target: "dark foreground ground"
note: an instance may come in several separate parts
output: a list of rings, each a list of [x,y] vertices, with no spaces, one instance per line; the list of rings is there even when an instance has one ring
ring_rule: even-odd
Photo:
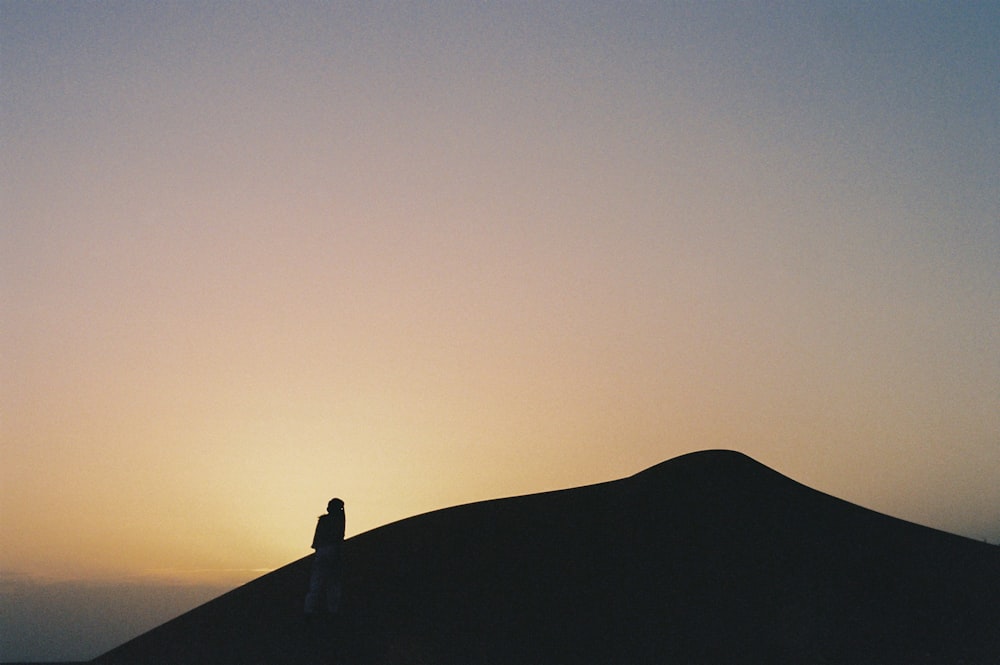
[[[736,452],[708,451],[676,458],[627,479],[570,490],[471,504],[410,518],[346,540],[346,580],[343,615],[337,623],[309,626],[301,613],[311,559],[304,558],[207,603],[97,658],[94,663],[176,664],[351,663],[532,663],[1000,663],[1000,548],[890,518],[809,489]]]

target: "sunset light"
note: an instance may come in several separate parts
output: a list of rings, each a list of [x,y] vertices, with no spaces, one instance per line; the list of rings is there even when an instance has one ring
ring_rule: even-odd
[[[0,311],[0,570],[7,588],[60,583],[237,586],[308,554],[314,522],[332,496],[345,499],[348,537],[406,517],[451,505],[621,479],[686,451],[737,449],[807,485],[884,513],[979,540],[1000,543],[1000,12],[995,4],[792,3],[485,3],[1,3],[0,8]]]

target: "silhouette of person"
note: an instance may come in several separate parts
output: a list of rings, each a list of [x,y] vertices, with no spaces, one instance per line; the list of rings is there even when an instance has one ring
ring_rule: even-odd
[[[315,550],[309,589],[305,599],[305,611],[309,616],[325,611],[333,615],[339,611],[342,581],[342,546],[345,528],[344,502],[338,498],[333,498],[328,502],[327,513],[319,517],[311,547]]]

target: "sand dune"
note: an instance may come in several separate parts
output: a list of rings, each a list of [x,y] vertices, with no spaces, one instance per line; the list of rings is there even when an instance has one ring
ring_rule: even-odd
[[[414,517],[351,538],[344,544],[347,568],[344,615],[339,625],[310,631],[301,612],[311,559],[304,558],[211,601],[93,660],[98,664],[405,663],[1000,663],[1000,548],[887,517],[807,488],[737,452],[709,451],[679,457],[622,480],[568,490],[469,504]]]

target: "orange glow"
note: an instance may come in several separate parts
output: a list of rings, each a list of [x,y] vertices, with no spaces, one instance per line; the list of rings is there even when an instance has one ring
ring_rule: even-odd
[[[346,499],[349,536],[410,515],[469,501],[575,486],[623,477],[685,452],[718,447],[739,449],[805,484],[907,519],[997,542],[1000,454],[1000,296],[995,169],[996,124],[948,104],[964,96],[898,89],[914,72],[851,83],[853,51],[801,54],[783,33],[758,42],[788,55],[754,51],[754,79],[735,65],[747,59],[721,16],[689,33],[664,17],[625,23],[540,9],[534,22],[500,8],[402,18],[354,9],[292,7],[282,15],[206,7],[205,15],[137,5],[112,18],[100,6],[5,7],[2,226],[2,440],[0,444],[0,569],[41,577],[181,580],[235,584],[307,554],[314,521],[332,495]],[[965,34],[958,64],[970,90],[992,90],[996,72]],[[892,93],[930,105],[901,114],[885,101]],[[948,116],[947,140],[924,128]],[[654,39],[635,26],[660,26]]]

